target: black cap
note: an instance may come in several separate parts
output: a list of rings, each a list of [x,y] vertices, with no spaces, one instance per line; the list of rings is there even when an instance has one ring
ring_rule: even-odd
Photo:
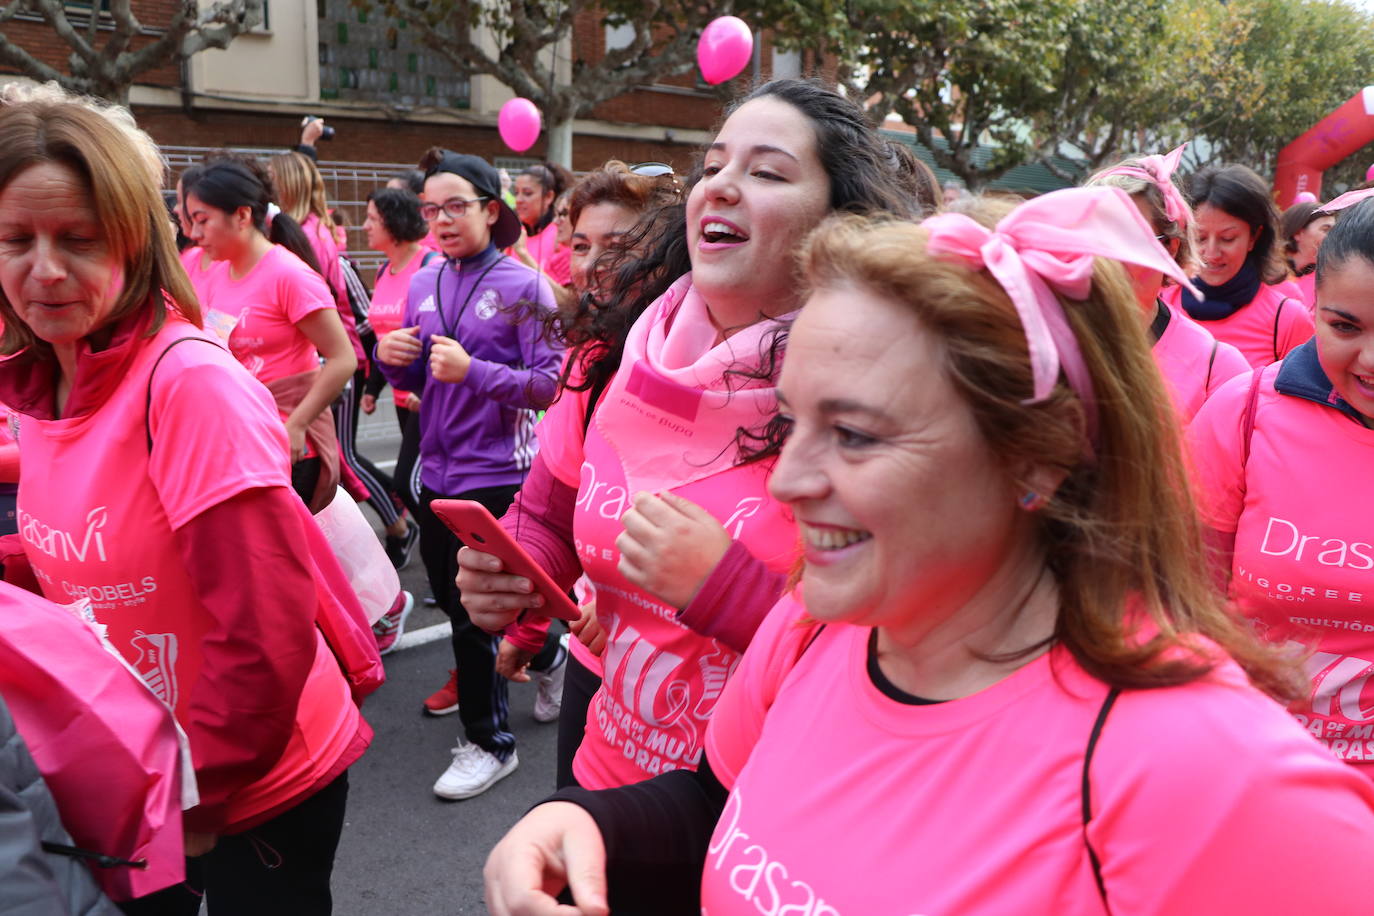
[[[515,213],[506,203],[501,195],[499,173],[480,156],[456,153],[444,149],[440,158],[425,171],[426,178],[441,172],[449,172],[466,179],[480,195],[498,203],[498,220],[492,228],[492,239],[497,248],[507,248],[514,244],[521,234],[521,226]]]

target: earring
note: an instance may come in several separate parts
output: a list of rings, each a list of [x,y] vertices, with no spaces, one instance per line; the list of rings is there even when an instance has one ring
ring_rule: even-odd
[[[1044,506],[1045,499],[1042,495],[1034,491],[1028,491],[1019,498],[1018,503],[1023,510],[1030,511],[1035,511]]]

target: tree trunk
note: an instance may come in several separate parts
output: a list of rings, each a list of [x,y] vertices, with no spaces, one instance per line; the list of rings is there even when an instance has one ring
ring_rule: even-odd
[[[548,128],[548,148],[547,156],[548,160],[568,168],[572,169],[573,119],[569,117],[563,120],[550,124]]]

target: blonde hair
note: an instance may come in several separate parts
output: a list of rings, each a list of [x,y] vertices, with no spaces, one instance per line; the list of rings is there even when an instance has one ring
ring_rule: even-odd
[[[807,284],[813,288],[859,287],[912,310],[943,342],[943,367],[972,412],[986,443],[1014,479],[1018,469],[1051,468],[1064,472],[1064,481],[1036,517],[1062,600],[1055,635],[1084,669],[1108,684],[1121,687],[1161,687],[1188,682],[1206,674],[1217,662],[1205,639],[1219,645],[1239,661],[1259,687],[1281,698],[1294,694],[1294,672],[1230,618],[1207,568],[1200,525],[1189,488],[1177,420],[1141,324],[1127,275],[1120,264],[1098,258],[1088,299],[1062,302],[1095,387],[1098,416],[1095,460],[1084,455],[1082,403],[1062,381],[1046,401],[1027,405],[1033,386],[1024,329],[1004,289],[986,272],[926,254],[927,231],[915,224],[850,217],[829,218],[811,237],[800,255]],[[987,225],[1011,208],[1007,204],[973,204],[971,216]]]
[[[164,165],[153,141],[137,127],[127,109],[71,95],[51,83],[41,86],[9,85],[0,94],[0,190],[25,169],[44,163],[56,163],[71,168],[84,179],[94,210],[110,250],[123,269],[123,285],[110,316],[111,324],[144,308],[153,310],[149,335],[163,327],[168,303],[196,327],[201,325],[200,305],[179,259],[161,190]],[[52,358],[51,346],[37,338],[19,318],[1,289],[0,314],[5,325],[0,336],[0,354],[9,355],[31,347],[37,357]]]
[[[1133,198],[1142,199],[1147,203],[1150,211],[1150,221],[1157,234],[1162,235],[1165,240],[1178,239],[1180,244],[1174,255],[1175,261],[1186,270],[1192,269],[1194,242],[1194,229],[1190,221],[1182,225],[1168,217],[1164,194],[1154,182],[1128,175],[1118,174],[1108,174],[1111,170],[1125,168],[1144,169],[1141,159],[1129,158],[1105,169],[1092,176],[1084,183],[1084,187],[1107,186],[1120,188]],[[1182,191],[1171,176],[1170,181],[1182,196]]]
[[[332,236],[335,224],[329,212],[326,191],[323,178],[315,164],[310,158],[298,152],[277,154],[269,160],[275,189],[281,209],[302,225],[311,214],[317,216],[323,229]]]

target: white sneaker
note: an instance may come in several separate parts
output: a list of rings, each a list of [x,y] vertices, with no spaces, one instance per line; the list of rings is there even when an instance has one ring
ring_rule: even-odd
[[[433,790],[438,797],[451,800],[459,800],[474,797],[484,792],[501,779],[513,772],[518,767],[518,758],[515,752],[504,762],[475,744],[464,742],[453,750],[453,761],[434,785]]]
[[[563,661],[549,671],[541,672],[531,672],[537,687],[537,693],[533,709],[533,716],[538,722],[549,723],[557,721],[561,713],[561,702],[568,659],[567,642],[569,634],[564,634],[560,639],[563,646]]]

